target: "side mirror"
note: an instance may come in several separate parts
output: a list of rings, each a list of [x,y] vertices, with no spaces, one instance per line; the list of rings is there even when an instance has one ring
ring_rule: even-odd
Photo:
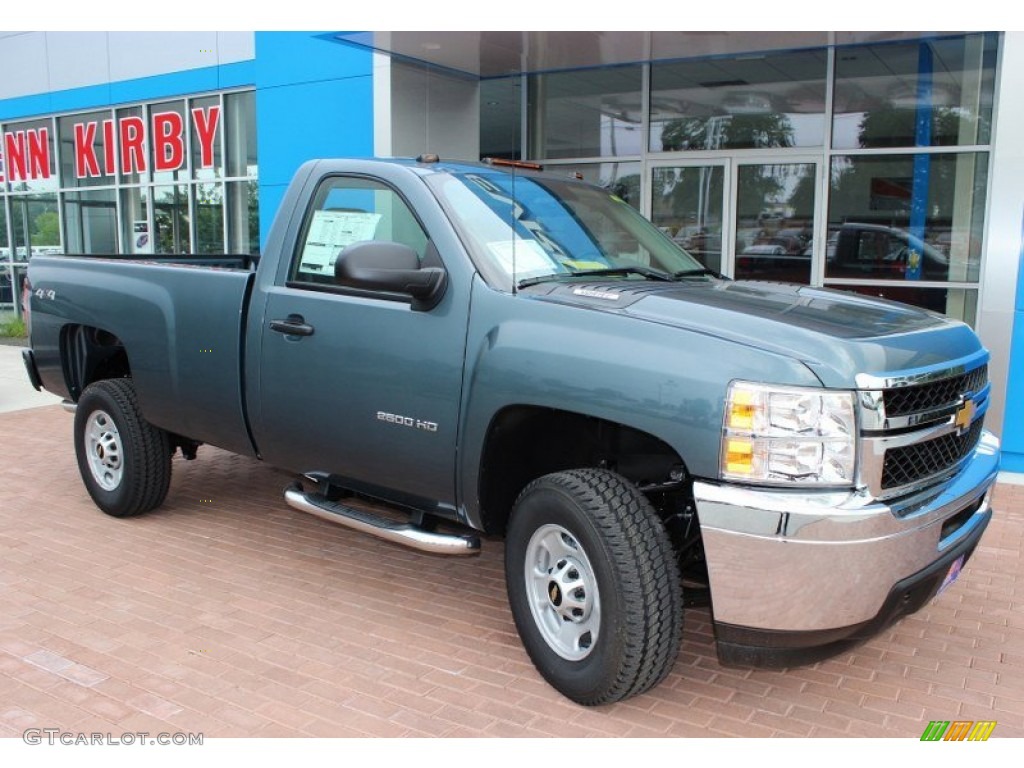
[[[446,285],[446,272],[439,267],[421,267],[416,251],[405,245],[387,241],[364,241],[351,244],[340,252],[335,264],[335,282],[340,285],[358,289],[384,291],[408,295],[413,299],[412,306],[414,310],[426,311],[437,305],[443,296]]]

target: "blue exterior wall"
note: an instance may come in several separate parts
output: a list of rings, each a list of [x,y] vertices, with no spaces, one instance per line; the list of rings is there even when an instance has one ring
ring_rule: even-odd
[[[256,32],[255,72],[260,198],[261,246],[265,241],[283,194],[296,169],[306,160],[323,157],[370,156],[373,152],[373,107],[372,52],[335,43],[309,32]]]
[[[1006,405],[1002,436],[1003,442],[1003,456],[1001,466],[1003,470],[1015,472],[1024,472],[1024,222],[1022,222],[1022,243],[1019,257],[1018,276],[1009,368]]]

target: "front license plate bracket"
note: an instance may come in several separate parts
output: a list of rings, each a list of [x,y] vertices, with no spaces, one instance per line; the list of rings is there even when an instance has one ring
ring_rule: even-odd
[[[954,582],[961,573],[966,555],[960,555],[951,565],[944,578],[936,594],[940,594]]]

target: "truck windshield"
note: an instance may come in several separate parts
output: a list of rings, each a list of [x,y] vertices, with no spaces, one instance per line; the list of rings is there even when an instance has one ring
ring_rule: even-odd
[[[542,280],[568,278],[577,274],[600,273],[638,279],[708,274],[703,266],[621,199],[598,188],[544,176],[515,175],[486,169],[430,175],[426,179],[454,224],[482,275],[494,286],[505,289]]]

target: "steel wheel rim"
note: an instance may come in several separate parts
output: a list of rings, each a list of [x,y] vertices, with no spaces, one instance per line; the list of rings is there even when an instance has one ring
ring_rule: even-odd
[[[123,447],[120,434],[111,416],[106,411],[98,410],[89,414],[84,431],[84,448],[91,475],[96,482],[103,490],[113,491],[120,485],[123,475]]]
[[[549,524],[536,529],[527,546],[524,564],[524,573],[527,597],[534,622],[547,645],[562,658],[573,661],[584,660],[593,650],[599,635],[600,623],[600,602],[596,578],[588,557],[576,537],[562,526]]]

